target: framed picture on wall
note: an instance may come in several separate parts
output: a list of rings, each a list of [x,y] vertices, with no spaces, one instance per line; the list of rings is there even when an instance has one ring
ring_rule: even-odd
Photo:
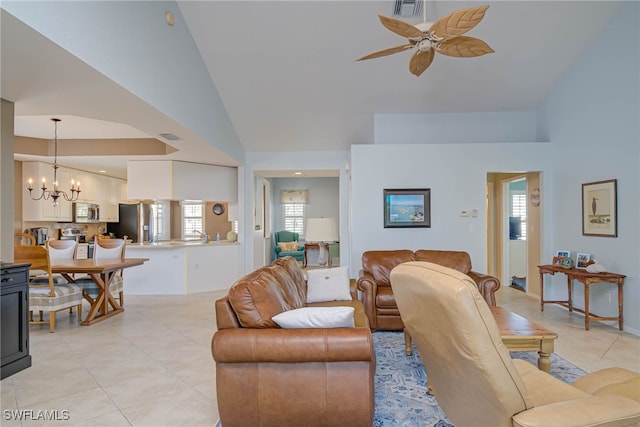
[[[420,188],[422,189],[384,189],[383,195],[384,199],[384,228],[388,228],[431,227],[430,212],[430,189]]]
[[[613,179],[611,180],[593,182],[582,184],[582,235],[589,236],[617,237],[617,181]]]

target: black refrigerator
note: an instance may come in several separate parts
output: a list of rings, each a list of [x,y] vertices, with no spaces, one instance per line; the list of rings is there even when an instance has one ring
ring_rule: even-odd
[[[123,238],[125,235],[135,243],[144,243],[154,241],[154,217],[152,204],[142,203],[136,204],[119,204],[119,223],[107,223],[107,232],[114,233],[116,238]]]

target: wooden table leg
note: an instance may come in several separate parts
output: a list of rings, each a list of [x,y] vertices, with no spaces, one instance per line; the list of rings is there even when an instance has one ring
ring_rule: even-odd
[[[413,355],[412,354],[412,339],[409,333],[405,327],[403,330],[405,342],[405,352],[407,356]]]
[[[585,309],[585,314],[584,312],[585,318],[585,330],[589,330],[590,328],[590,320],[589,293],[589,285],[588,281],[585,282],[588,282],[584,284],[584,295],[585,303],[584,301]]]
[[[568,308],[571,313],[573,311],[572,294],[572,289],[573,279],[568,275],[567,275],[568,299]]]
[[[538,363],[538,369],[544,371],[548,373],[550,372],[551,361],[550,360],[550,355],[551,354],[540,351],[541,352],[538,352],[539,356]]]
[[[543,313],[544,309],[544,275],[541,271],[540,274],[540,287],[541,285],[540,292],[540,309]]]
[[[113,277],[116,273],[111,271],[111,274],[105,273],[99,275],[93,274],[89,274],[99,288],[99,293],[91,307],[86,319],[80,325],[87,326],[105,319],[125,310],[119,306],[109,291],[109,286]],[[111,305],[113,309],[112,311],[108,311],[109,305]]]
[[[619,325],[619,330],[622,331],[623,329],[623,283],[619,282],[618,283],[618,303]]]

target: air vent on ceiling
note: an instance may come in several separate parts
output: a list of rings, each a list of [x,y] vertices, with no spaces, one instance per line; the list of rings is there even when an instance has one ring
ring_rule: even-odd
[[[422,14],[423,0],[395,0],[393,10],[393,16],[404,17],[419,16]]]
[[[167,140],[171,141],[175,141],[180,140],[180,137],[177,136],[171,133],[164,133],[159,135],[161,136],[161,137]]]

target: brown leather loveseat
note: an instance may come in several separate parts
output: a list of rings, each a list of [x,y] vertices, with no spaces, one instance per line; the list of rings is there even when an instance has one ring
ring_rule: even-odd
[[[371,426],[373,422],[375,357],[369,324],[361,302],[357,298],[355,281],[351,280],[351,300],[327,301],[306,304],[307,284],[298,263],[290,257],[280,259],[241,278],[232,285],[228,294],[215,302],[218,332],[212,338],[212,354],[216,364],[217,400],[221,424],[225,427],[250,426]],[[281,329],[271,318],[276,314],[306,306],[348,306],[354,308],[354,328]]]
[[[490,306],[496,306],[495,293],[500,288],[500,283],[497,278],[472,271],[471,259],[467,252],[459,251],[427,250],[381,250],[377,251],[365,251],[362,256],[362,266],[357,283],[357,287],[362,293],[362,298],[372,331],[379,330],[403,330],[404,326],[397,306],[390,282],[390,274],[392,269],[402,263],[413,261],[427,261],[457,270],[471,277],[478,287],[480,293]]]

